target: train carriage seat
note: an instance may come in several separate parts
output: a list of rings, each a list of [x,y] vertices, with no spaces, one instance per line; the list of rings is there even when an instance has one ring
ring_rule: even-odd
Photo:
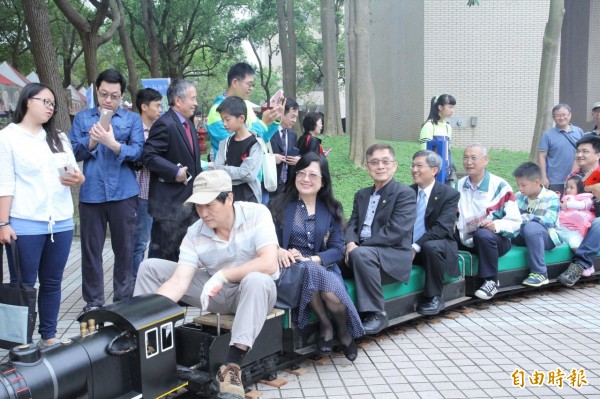
[[[529,269],[527,258],[527,248],[524,246],[513,246],[505,255],[499,258],[499,265],[498,270],[501,272],[525,268]],[[550,264],[568,262],[572,259],[573,255],[568,245],[564,244],[551,250],[545,251],[545,260],[546,264]],[[465,276],[477,276],[478,268],[478,259],[476,255],[472,255],[472,261],[466,261]],[[469,254],[467,252],[459,251],[459,253]],[[465,258],[471,258],[471,257],[465,255]]]
[[[413,265],[412,268],[410,278],[408,284],[397,282],[383,285],[383,289],[384,299],[387,300],[422,291],[425,283],[425,273],[423,267],[419,265]],[[356,287],[353,279],[345,279],[344,281],[348,292],[353,302],[356,302]],[[464,262],[459,255],[459,267],[461,271],[460,275],[456,277],[445,276],[444,283],[445,284],[459,280],[462,278],[464,267]]]

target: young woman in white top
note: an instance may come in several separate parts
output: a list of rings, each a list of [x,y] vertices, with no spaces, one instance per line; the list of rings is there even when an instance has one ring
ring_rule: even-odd
[[[453,115],[454,106],[456,105],[456,100],[452,95],[444,94],[437,97],[432,97],[431,102],[430,112],[426,121],[422,126],[420,136],[421,150],[429,149],[437,153],[441,156],[443,161],[442,170],[435,178],[443,183],[456,179],[454,172],[455,169],[452,163],[450,148],[450,143],[452,135],[452,128],[445,120]],[[440,141],[445,141],[445,147],[438,145]]]
[[[34,286],[39,277],[39,288],[38,301],[40,344],[46,346],[58,343],[56,336],[57,319],[61,300],[61,283],[73,236],[73,205],[70,187],[82,184],[85,179],[75,160],[70,143],[65,134],[56,130],[55,125],[56,102],[55,95],[49,87],[38,83],[29,83],[22,89],[12,123],[0,132],[0,220],[0,242],[10,248],[11,239],[15,240],[19,257],[19,267],[23,283]],[[11,251],[7,250],[11,282],[17,281]]]

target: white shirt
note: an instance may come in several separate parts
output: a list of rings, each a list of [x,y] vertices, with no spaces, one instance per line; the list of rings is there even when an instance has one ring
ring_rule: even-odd
[[[274,224],[270,212],[264,205],[238,201],[233,204],[235,212],[235,219],[228,241],[223,240],[216,235],[213,229],[205,225],[202,218],[189,227],[180,247],[179,263],[206,270],[211,276],[223,269],[235,268],[256,258],[258,250],[267,245],[279,245]],[[279,270],[275,274],[271,275],[274,280],[279,277]]]
[[[63,186],[60,182],[58,168],[69,164],[79,170],[72,149],[70,141],[64,133],[59,134],[65,152],[52,153],[46,140],[46,133],[43,128],[36,134],[32,134],[13,122],[0,131],[0,196],[13,196],[10,217],[36,221],[60,221],[69,219],[73,217],[73,204],[70,187]]]

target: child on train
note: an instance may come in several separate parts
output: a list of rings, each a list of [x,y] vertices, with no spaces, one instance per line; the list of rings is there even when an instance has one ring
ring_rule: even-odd
[[[571,175],[565,183],[564,195],[561,200],[561,209],[559,213],[559,232],[565,242],[569,244],[570,248],[574,252],[578,249],[590,226],[595,217],[592,211],[593,207],[593,194],[584,192],[584,184],[581,175]]]
[[[557,194],[541,185],[541,170],[537,164],[530,162],[526,162],[517,167],[513,173],[519,190],[516,195],[517,203],[522,216],[523,220],[518,236],[512,239],[515,245],[526,246],[530,272],[529,276],[522,282],[523,285],[537,287],[548,283],[547,268],[544,259],[544,250],[551,250],[562,243],[562,239],[556,228],[558,223],[559,199]]]

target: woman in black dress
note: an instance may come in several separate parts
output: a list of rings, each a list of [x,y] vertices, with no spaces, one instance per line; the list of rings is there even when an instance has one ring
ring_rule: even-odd
[[[302,156],[297,164],[295,179],[288,180],[285,192],[273,200],[270,205],[279,238],[278,260],[281,268],[296,267],[302,262],[305,269],[299,304],[292,312],[293,319],[301,329],[309,323],[310,310],[314,311],[320,323],[319,351],[326,355],[331,353],[333,344],[334,331],[345,355],[349,360],[355,361],[358,349],[353,339],[363,335],[364,331],[358,313],[347,292],[337,263],[341,262],[344,252],[342,206],[333,196],[326,157],[311,153]],[[328,311],[332,319],[327,316]]]
[[[317,138],[315,135],[321,132],[323,124],[323,117],[321,113],[309,112],[304,117],[302,124],[303,124],[304,134],[297,140],[297,147],[301,156],[307,153],[312,152],[316,154],[323,154],[323,149],[321,143],[321,139]]]

